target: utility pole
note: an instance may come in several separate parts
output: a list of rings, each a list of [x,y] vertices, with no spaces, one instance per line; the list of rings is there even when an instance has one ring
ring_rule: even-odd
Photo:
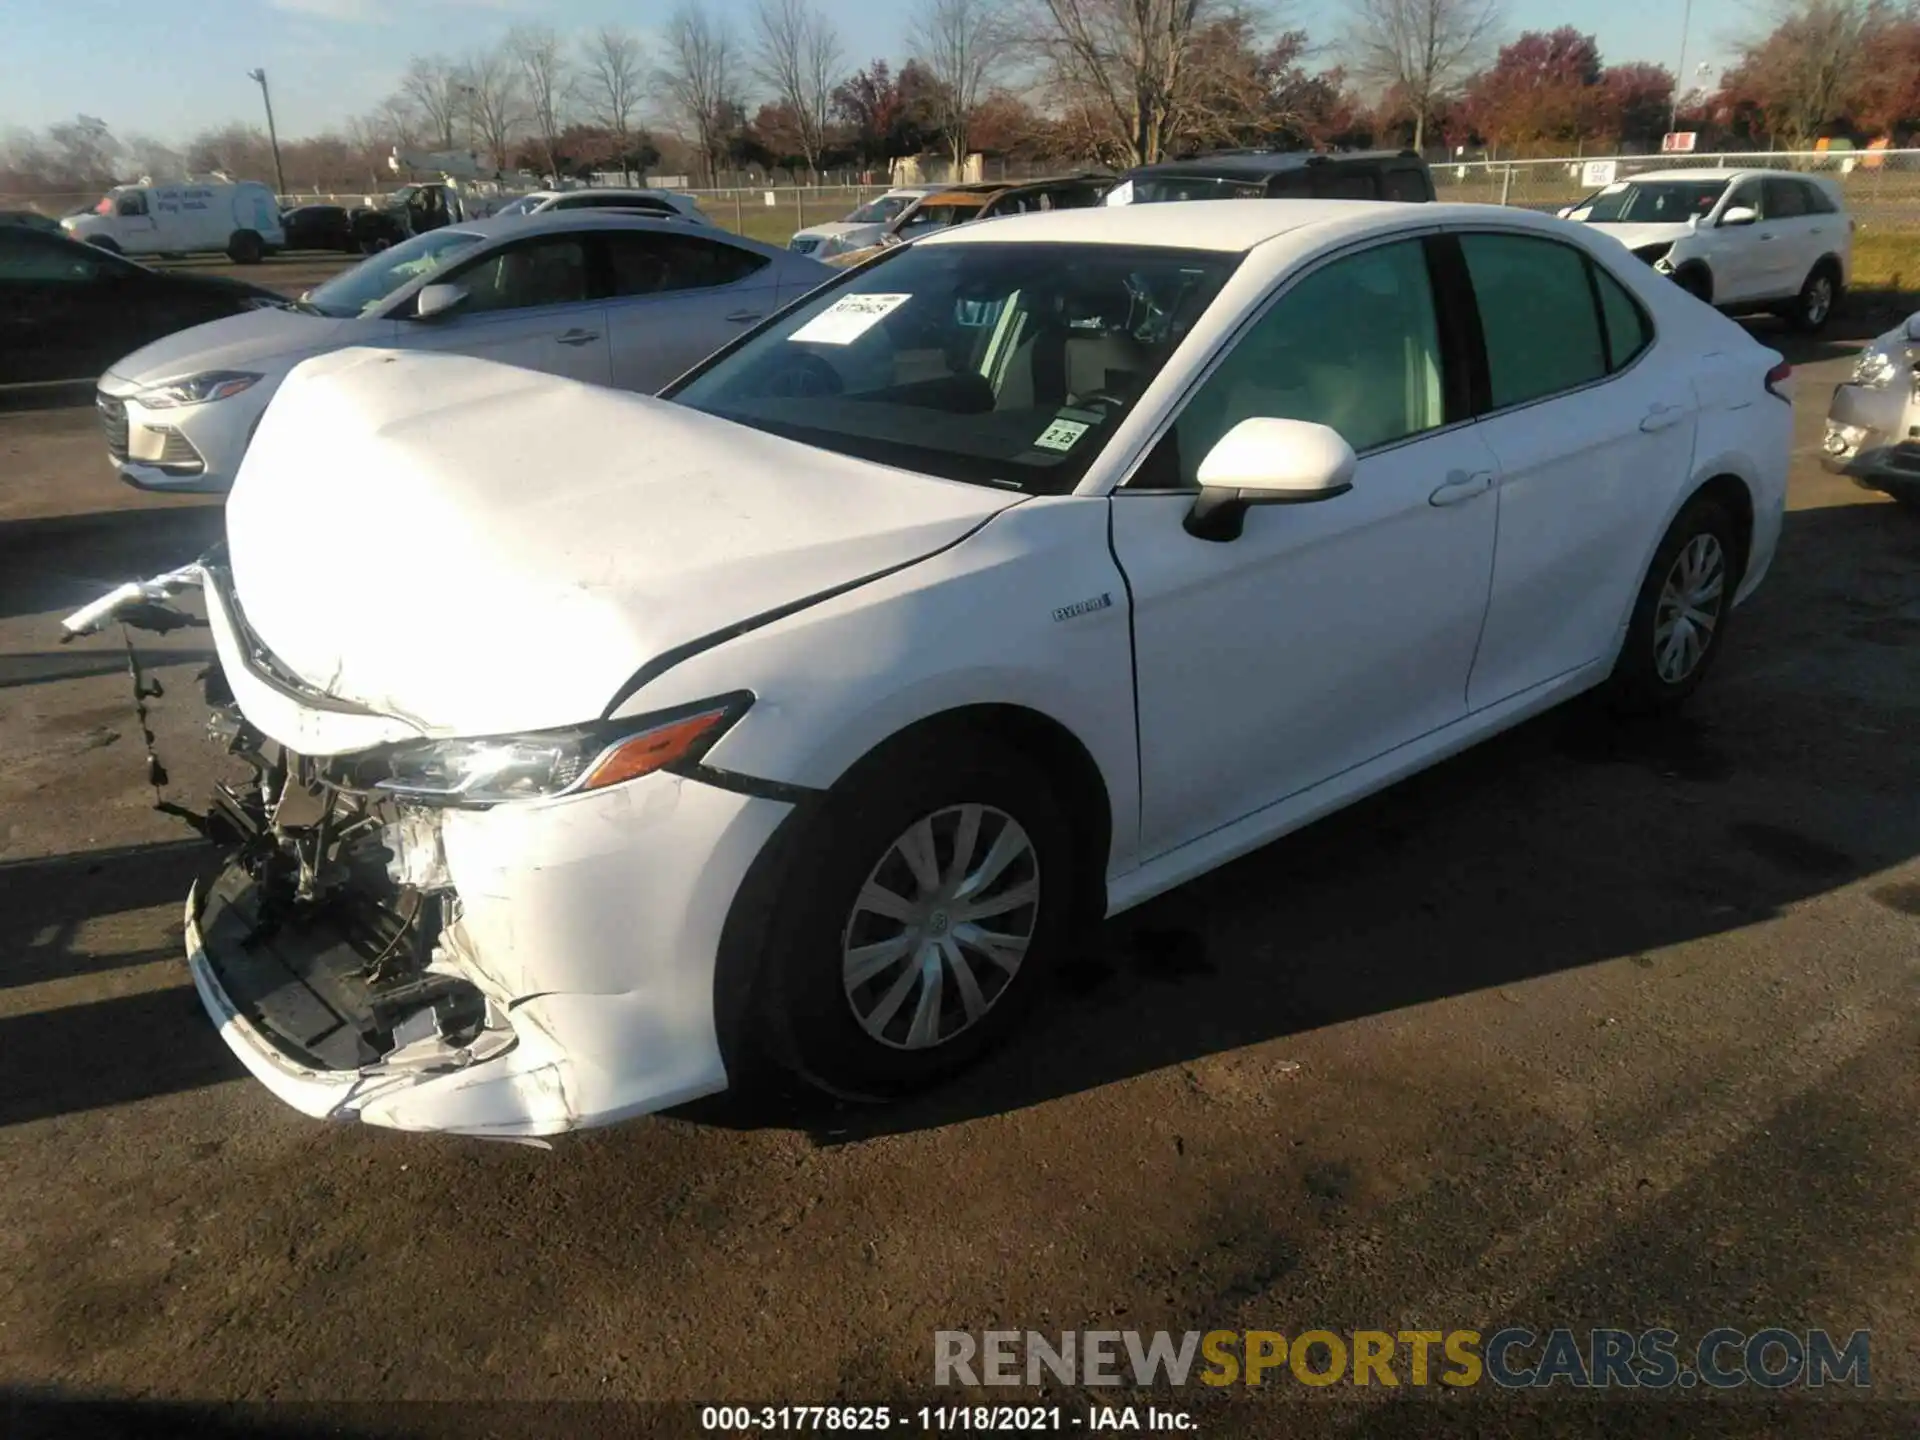
[[[256,68],[248,72],[248,77],[258,83],[262,91],[274,160],[276,176],[277,194],[284,197],[287,193],[268,85],[267,75],[263,68]]]
[[[1677,117],[1686,81],[1686,54],[1689,35],[1692,0],[1687,0],[1683,10],[1683,18],[1679,57],[1674,76],[1674,89],[1670,114],[1669,133],[1677,131]]]

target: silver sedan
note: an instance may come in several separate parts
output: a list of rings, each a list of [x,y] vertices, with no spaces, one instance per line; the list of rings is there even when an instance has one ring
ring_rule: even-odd
[[[195,326],[116,361],[99,382],[97,403],[113,464],[130,484],[147,489],[221,493],[229,488],[260,417],[283,377],[303,359],[350,346],[445,351],[487,358],[577,380],[650,394],[777,309],[838,273],[812,259],[725,232],[642,216],[564,211],[459,224],[431,231],[375,255],[280,309],[263,310]]]

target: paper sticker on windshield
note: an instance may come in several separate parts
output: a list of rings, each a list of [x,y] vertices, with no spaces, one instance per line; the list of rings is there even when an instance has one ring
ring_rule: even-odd
[[[1056,418],[1033,443],[1035,448],[1064,452],[1071,450],[1078,440],[1090,427],[1088,423],[1069,419]]]
[[[911,298],[910,294],[857,294],[842,297],[793,333],[789,341],[842,345],[851,343]]]

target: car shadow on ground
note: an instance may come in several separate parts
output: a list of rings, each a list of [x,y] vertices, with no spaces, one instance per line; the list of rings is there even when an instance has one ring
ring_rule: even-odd
[[[0,618],[75,609],[129,579],[140,579],[194,561],[222,537],[225,510],[218,502],[92,512],[61,516],[0,520]],[[50,637],[58,634],[57,621],[49,625]]]
[[[1032,1024],[963,1080],[888,1108],[825,1102],[796,1085],[762,1079],[751,1095],[726,1094],[684,1109],[688,1118],[726,1127],[798,1127],[826,1145],[930,1128],[1003,1112],[1246,1047],[1490,988],[1522,1006],[1526,981],[1579,967],[1624,959],[1655,979],[1670,947],[1763,922],[1798,904],[1920,855],[1920,810],[1898,800],[1920,788],[1920,759],[1900,737],[1920,718],[1920,685],[1891,679],[1912,670],[1920,623],[1900,613],[1920,606],[1920,527],[1889,505],[1864,504],[1789,513],[1776,575],[1739,614],[1736,644],[1682,718],[1623,723],[1578,700],[1102,925],[1058,970]],[[1888,910],[1920,916],[1920,886],[1883,885],[1870,892]]]

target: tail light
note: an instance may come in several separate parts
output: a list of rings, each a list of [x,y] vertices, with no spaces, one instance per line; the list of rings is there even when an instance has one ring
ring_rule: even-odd
[[[1764,382],[1766,390],[1775,397],[1791,405],[1793,368],[1790,363],[1783,361],[1767,371]]]

